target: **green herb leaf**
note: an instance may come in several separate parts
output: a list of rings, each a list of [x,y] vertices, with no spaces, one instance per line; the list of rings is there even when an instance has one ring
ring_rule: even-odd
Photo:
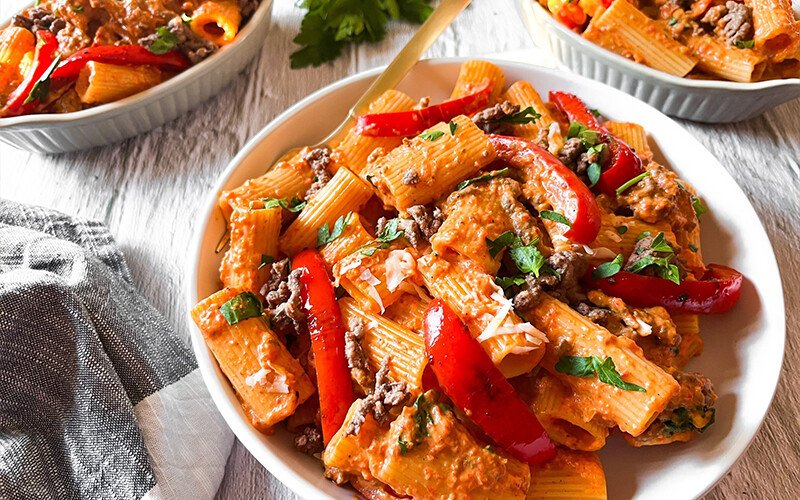
[[[668,20],[669,27],[670,26],[674,26],[678,24],[678,20],[674,17],[670,17]]]
[[[273,257],[269,255],[262,254],[261,257],[261,262],[257,269],[261,269],[265,267],[270,264],[274,263],[275,261],[274,257]]]
[[[398,437],[398,442],[399,450],[401,455],[405,455],[408,451],[408,443],[401,438],[403,437]]]
[[[455,136],[455,133],[458,127],[458,125],[456,122],[452,121],[450,121],[449,124],[449,131],[450,129],[451,136]]]
[[[738,48],[743,49],[750,49],[754,48],[754,40],[750,39],[752,40],[744,40],[736,41],[734,45]]]
[[[317,247],[320,247],[335,240],[342,235],[343,232],[352,219],[352,211],[346,215],[340,217],[336,220],[332,232],[330,229],[328,223],[326,223],[318,230],[317,237]]]
[[[157,28],[155,33],[157,37],[155,41],[153,41],[147,49],[152,53],[158,55],[164,54],[173,50],[178,46],[179,42],[177,36],[170,31],[167,27],[163,26]]]
[[[593,187],[596,185],[600,178],[602,168],[600,164],[595,162],[595,163],[590,164],[587,170],[587,176],[590,182],[589,187]]]
[[[50,87],[50,79],[52,74],[60,62],[61,56],[57,55],[49,66],[33,86],[30,91],[23,104],[28,104],[36,101],[43,102],[49,93]]]
[[[562,214],[554,211],[546,210],[542,210],[539,214],[541,218],[549,220],[566,225],[570,228],[572,226],[571,222]]]
[[[545,262],[545,258],[541,253],[536,246],[538,239],[534,240],[528,245],[522,245],[521,241],[517,238],[509,250],[509,255],[512,260],[520,272],[527,274],[532,273],[538,278]]]
[[[191,17],[185,13],[181,13],[181,20],[186,24],[190,24],[192,21],[192,17]]]
[[[688,246],[691,251],[695,253],[698,252],[699,248],[695,245],[691,243]]]
[[[220,306],[219,310],[229,325],[234,325],[241,321],[251,318],[261,316],[263,312],[262,304],[258,296],[250,292],[242,292]]]
[[[519,286],[525,284],[525,278],[521,276],[505,277],[501,277],[497,276],[499,277],[495,277],[495,283],[503,289],[504,291],[513,286]]]
[[[596,109],[590,109],[590,112],[597,118],[599,118],[601,115],[601,113]]]
[[[84,11],[84,7],[79,5],[80,6],[72,6],[71,9],[76,13],[83,13]]]
[[[437,131],[433,131],[420,134],[418,137],[429,140],[430,141],[434,141],[444,136],[444,132],[436,130]]]
[[[600,134],[596,131],[590,129],[579,122],[571,121],[568,132],[568,138],[576,138],[580,139],[585,148],[589,148],[594,146],[600,142]]]
[[[517,237],[515,235],[512,231],[507,231],[499,235],[494,241],[489,238],[485,238],[486,243],[489,248],[489,253],[493,258],[505,248],[512,245],[516,241]]]
[[[292,40],[296,44],[301,45],[301,49],[291,54],[291,68],[295,69],[310,66],[318,66],[328,61],[336,59],[341,53],[345,42],[336,39],[337,28],[329,28],[324,11],[330,7],[326,5],[315,9],[310,9],[301,22],[300,33]]]
[[[657,252],[674,253],[674,250],[666,240],[664,232],[659,232],[653,240],[651,244],[651,249]]]
[[[612,261],[601,264],[592,272],[593,279],[597,280],[610,277],[621,271],[623,264],[623,258],[622,254],[618,254]]]
[[[624,235],[628,230],[627,226],[619,226],[617,227],[616,228],[616,232],[620,235]]]
[[[619,196],[628,189],[650,175],[650,171],[646,171],[642,173],[629,180],[620,186],[616,190],[616,194]]]
[[[426,437],[429,435],[428,428],[428,424],[433,422],[429,409],[430,409],[430,405],[425,398],[424,394],[420,394],[414,404],[416,411],[414,418],[417,436],[422,437]]]
[[[264,206],[265,209],[269,209],[279,207],[281,207],[291,212],[295,213],[301,211],[306,206],[307,202],[302,201],[295,197],[293,197],[291,201],[287,201],[286,198],[263,198]]]
[[[398,230],[400,219],[395,218],[388,221],[381,233],[377,235],[376,239],[377,245],[373,242],[367,244],[361,251],[361,253],[368,256],[372,256],[377,250],[388,248],[392,242],[398,239],[404,235],[404,230]]]
[[[707,208],[703,202],[702,199],[696,196],[692,196],[692,205],[696,215],[699,217],[708,212]]]
[[[504,117],[500,121],[507,123],[518,124],[527,124],[532,123],[539,119],[542,115],[535,110],[532,106],[530,106],[522,110],[509,116]]]
[[[481,176],[462,181],[456,185],[455,190],[461,190],[473,184],[506,175],[509,171],[508,167],[503,169],[493,172],[482,175]]]
[[[430,16],[433,11],[433,7],[429,5],[429,1],[423,0],[399,0],[398,3],[400,17],[407,21],[420,24],[424,22]],[[390,3],[388,0],[386,3]]]
[[[603,362],[596,356],[585,357],[575,356],[562,356],[555,366],[557,372],[580,377],[589,377],[596,374],[601,382],[608,384],[627,391],[631,391],[646,392],[646,389],[635,384],[625,382],[617,371],[612,358],[608,357]]]

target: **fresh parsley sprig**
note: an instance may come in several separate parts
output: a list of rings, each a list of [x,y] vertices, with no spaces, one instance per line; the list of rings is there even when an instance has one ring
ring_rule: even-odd
[[[436,130],[428,132],[426,132],[419,135],[420,139],[425,139],[429,141],[434,141],[444,136],[444,132]]]
[[[320,247],[335,240],[340,237],[352,219],[353,213],[351,212],[346,215],[339,217],[335,222],[332,231],[327,222],[321,227],[318,229],[317,238],[317,247]]]
[[[504,176],[510,171],[507,167],[500,170],[493,172],[488,173],[477,177],[462,181],[456,185],[455,190],[462,190],[470,185],[499,177]]]
[[[156,39],[146,48],[152,53],[158,55],[164,54],[173,50],[178,46],[179,42],[178,37],[165,26],[157,27],[155,31]]]
[[[539,119],[542,115],[535,110],[532,106],[530,106],[522,110],[509,116],[504,117],[499,121],[513,124],[527,124],[532,123]]]
[[[251,292],[242,292],[220,306],[219,311],[230,326],[246,319],[261,316],[263,312],[263,308],[260,300],[258,296]]]
[[[625,382],[616,368],[612,357],[607,357],[604,361],[595,356],[584,357],[576,356],[562,356],[555,366],[556,371],[569,375],[581,377],[589,377],[596,374],[601,382],[628,391],[646,392],[645,388],[635,384]]]
[[[562,213],[549,210],[541,210],[539,214],[542,219],[546,219],[555,222],[563,224],[571,228],[572,224]]]
[[[398,239],[404,235],[404,230],[398,229],[400,220],[395,218],[388,221],[382,231],[377,236],[375,241],[367,244],[361,249],[361,253],[368,256],[374,255],[377,250],[388,248],[392,242]]]
[[[387,21],[400,19],[414,23],[423,23],[433,11],[429,0],[304,0],[298,5],[308,11],[302,21],[299,34],[292,41],[302,47],[291,55],[291,68],[298,68],[320,65],[337,58],[348,43],[376,42],[385,38]]]
[[[307,202],[299,200],[297,197],[293,197],[289,202],[286,198],[263,198],[264,208],[268,209],[280,207],[294,213],[301,211],[306,206]],[[254,203],[251,202],[251,209]]]

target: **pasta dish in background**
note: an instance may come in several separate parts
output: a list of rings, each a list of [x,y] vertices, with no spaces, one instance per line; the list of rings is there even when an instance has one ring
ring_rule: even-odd
[[[702,261],[699,218],[707,209],[692,187],[654,159],[645,129],[634,123],[604,120],[573,94],[552,91],[546,103],[528,81],[507,85],[502,70],[487,61],[464,62],[450,100],[435,105],[391,89],[378,98],[341,141],[328,147],[305,149],[219,197],[219,206],[228,223],[229,246],[220,266],[220,289],[192,308],[194,320],[255,429],[269,434],[280,422],[294,435],[297,449],[321,459],[326,477],[340,484],[349,483],[367,498],[606,498],[606,478],[596,453],[614,431],[635,447],[690,441],[714,423],[716,394],[707,376],[686,370],[686,364],[703,350],[698,315],[729,311],[739,298],[742,275],[731,268]]]
[[[738,82],[751,82],[771,79],[800,77],[800,22],[796,19],[791,0],[540,0],[541,4],[561,23],[602,47],[634,61],[675,76],[702,79],[723,79]]]
[[[35,4],[14,16],[11,25],[0,30],[0,117],[37,113],[65,113],[119,100],[155,86],[208,57],[220,48],[234,40],[240,27],[253,14],[260,0],[214,0],[181,2],[173,0],[38,0]]]

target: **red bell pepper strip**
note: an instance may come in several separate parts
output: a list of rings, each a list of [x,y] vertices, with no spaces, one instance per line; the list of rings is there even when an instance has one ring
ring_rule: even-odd
[[[542,463],[553,458],[555,454],[555,447],[532,411],[517,394],[477,341],[471,335],[463,323],[445,303],[436,298],[428,307],[425,315],[424,337],[430,364],[444,392],[484,433],[515,458],[530,464]]]
[[[54,72],[52,78],[72,80],[76,79],[83,68],[89,61],[118,65],[149,65],[176,71],[184,70],[191,65],[190,61],[180,52],[176,50],[163,54],[155,54],[138,45],[124,45],[116,46],[108,45],[106,46],[94,46],[82,49],[64,60]]]
[[[549,95],[550,101],[556,105],[567,117],[572,122],[577,122],[600,133],[602,142],[608,146],[610,154],[610,160],[603,167],[600,177],[597,183],[597,188],[603,193],[609,196],[616,197],[616,189],[626,182],[640,174],[644,171],[641,160],[631,148],[621,140],[610,133],[607,129],[578,97],[570,93],[551,91]]]
[[[590,244],[596,237],[601,226],[601,212],[591,191],[579,178],[553,155],[533,141],[521,138],[496,135],[492,134],[489,138],[497,153],[497,158],[516,168],[533,170],[540,180],[555,211],[561,213],[572,224],[564,234],[568,238],[580,244]]]
[[[489,84],[480,91],[463,97],[420,109],[405,111],[362,115],[357,119],[356,128],[357,133],[363,136],[378,137],[404,137],[417,135],[433,125],[445,121],[449,121],[458,115],[469,114],[484,108],[488,103],[492,88]]]
[[[596,280],[588,272],[586,280],[589,287],[596,288],[609,295],[621,298],[628,304],[637,307],[647,307],[662,306],[671,312],[680,313],[697,313],[708,314],[723,313],[732,309],[739,299],[743,280],[742,274],[731,268],[710,263],[704,276],[699,280],[687,281],[677,284],[664,278],[641,275],[624,271],[619,272],[610,277]]]
[[[35,50],[33,67],[26,77],[14,91],[9,96],[6,104],[0,113],[0,116],[14,116],[28,113],[34,109],[38,101],[25,103],[37,83],[42,77],[53,63],[56,50],[58,49],[58,43],[56,37],[50,31],[44,30],[39,30],[36,32],[37,40],[37,45]]]
[[[352,387],[351,376],[347,364],[345,353],[345,329],[340,309],[324,261],[318,252],[310,249],[302,252],[292,259],[292,269],[303,269],[300,278],[302,300],[307,319],[317,373],[317,381],[324,441],[326,445],[344,422],[349,408],[356,399]]]

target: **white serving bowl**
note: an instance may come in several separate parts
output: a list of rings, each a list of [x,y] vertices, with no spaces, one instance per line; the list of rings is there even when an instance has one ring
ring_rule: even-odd
[[[777,385],[784,349],[785,326],[782,287],[772,247],[750,202],[717,160],[680,126],[656,110],[615,89],[563,71],[543,69],[524,64],[495,61],[506,73],[507,81],[528,80],[545,96],[549,90],[573,91],[610,119],[639,122],[650,132],[657,157],[673,166],[679,174],[701,192],[710,212],[703,216],[703,248],[708,260],[738,268],[746,277],[739,306],[729,314],[702,319],[706,347],[703,355],[688,366],[711,377],[719,395],[716,424],[692,443],[642,449],[629,448],[617,434],[600,454],[607,474],[610,498],[675,499],[695,498],[712,487],[742,454],[760,427]],[[264,173],[283,152],[294,147],[316,143],[335,126],[379,72],[380,68],[342,80],[300,101],[269,124],[238,153],[214,185],[199,216],[191,257],[187,263],[186,310],[220,288],[218,269],[222,255],[213,251],[226,226],[217,204],[218,193]],[[303,498],[353,499],[353,492],[323,479],[321,463],[294,450],[290,434],[279,429],[270,437],[252,428],[232,389],[198,331],[193,326],[191,336],[199,367],[215,404],[240,441],[274,475]],[[463,58],[420,62],[398,88],[414,97],[431,96],[434,101],[448,98]]]
[[[671,116],[705,123],[727,123],[751,118],[790,100],[800,97],[800,78],[779,79],[748,83],[743,83],[720,80],[700,80],[677,77],[634,62],[587,40],[561,24],[542,6],[535,0],[517,0],[517,6],[522,18],[536,45],[551,52],[560,64],[579,74],[615,87],[645,102]]]
[[[178,117],[222,90],[245,66],[258,52],[264,42],[270,24],[272,0],[262,0],[258,8],[232,42],[207,59],[155,87],[118,101],[71,113],[27,115],[0,119],[0,141],[25,150],[43,153],[60,153],[99,146],[122,140],[143,133]]]

